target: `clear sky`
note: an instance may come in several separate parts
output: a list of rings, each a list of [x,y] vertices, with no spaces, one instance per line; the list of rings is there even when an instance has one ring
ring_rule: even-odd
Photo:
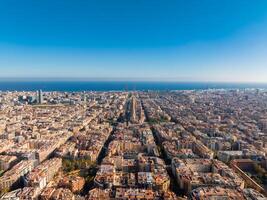
[[[267,82],[267,0],[261,0],[1,0],[0,5],[0,78],[13,77],[21,78],[25,77],[62,78],[81,78],[141,80],[203,81],[218,81]]]

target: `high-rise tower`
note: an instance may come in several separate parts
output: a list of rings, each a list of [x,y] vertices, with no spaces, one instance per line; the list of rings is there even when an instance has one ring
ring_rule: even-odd
[[[39,104],[43,104],[43,95],[42,90],[38,90],[37,93],[37,103]]]

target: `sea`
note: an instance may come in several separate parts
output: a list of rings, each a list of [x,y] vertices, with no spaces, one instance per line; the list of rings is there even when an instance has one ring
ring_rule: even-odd
[[[0,91],[34,91],[38,90],[49,91],[63,91],[70,92],[93,91],[139,91],[156,90],[160,91],[177,90],[197,90],[220,89],[267,89],[267,83],[227,83],[205,82],[168,82],[128,81],[0,81]]]

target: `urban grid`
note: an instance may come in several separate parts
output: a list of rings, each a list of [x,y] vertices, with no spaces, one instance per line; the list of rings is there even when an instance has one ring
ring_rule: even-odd
[[[124,200],[128,199],[137,200],[173,200],[178,199],[203,200],[207,199],[214,200],[234,199],[239,200],[266,200],[267,189],[267,91],[258,89],[221,90],[146,91],[73,92],[45,92],[40,90],[32,92],[0,92],[0,198],[4,200],[77,200]]]

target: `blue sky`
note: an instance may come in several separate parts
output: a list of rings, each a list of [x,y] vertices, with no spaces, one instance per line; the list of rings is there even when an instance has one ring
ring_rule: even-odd
[[[0,78],[10,77],[21,78],[26,77],[41,78],[86,78],[128,80],[155,80],[194,81],[267,82],[267,0],[226,0],[220,1],[212,0],[85,0],[1,0],[0,8]]]

